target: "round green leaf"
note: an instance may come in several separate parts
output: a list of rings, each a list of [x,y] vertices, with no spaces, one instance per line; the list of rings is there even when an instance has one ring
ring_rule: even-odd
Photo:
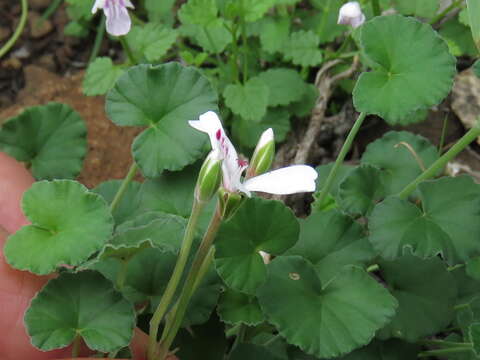
[[[359,78],[353,93],[354,104],[358,111],[379,115],[394,125],[411,112],[420,108],[425,108],[438,104],[450,91],[456,71],[455,58],[449,53],[447,45],[429,25],[420,22],[413,18],[408,18],[398,15],[376,17],[362,26],[361,37],[361,44],[367,57],[376,64],[371,72],[365,72]]]
[[[398,337],[410,342],[414,342],[423,337],[436,334],[444,329],[453,319],[454,308],[457,292],[454,278],[447,270],[445,264],[437,257],[425,260],[419,259],[409,253],[393,262],[384,261],[380,262],[381,275],[387,284],[388,288],[398,301],[399,305],[396,314],[392,320],[379,334],[381,338]]]
[[[249,198],[245,202],[230,220],[222,224],[218,233],[216,243],[215,262],[218,273],[229,287],[237,291],[254,294],[257,287],[266,280],[266,267],[259,252],[261,250],[274,255],[280,255],[295,244],[298,238],[299,230],[299,224],[291,210],[285,206],[282,202],[257,198]]]
[[[22,202],[23,211],[32,224],[23,227],[8,238],[4,251],[8,263],[17,269],[30,271],[37,274],[47,274],[54,271],[58,265],[66,265],[75,266],[80,264],[95,252],[99,250],[112,234],[113,220],[108,207],[104,200],[98,195],[91,192],[78,182],[67,180],[39,181],[25,192]]]
[[[106,112],[115,124],[122,126],[149,126],[135,141],[132,146],[133,156],[146,177],[157,177],[164,169],[173,170],[179,170],[193,162],[201,156],[206,138],[188,125],[188,120],[197,119],[199,115],[209,110],[217,111],[217,96],[208,80],[193,68],[184,67],[177,63],[169,63],[158,66],[141,65],[130,68],[125,74],[121,76],[112,90],[108,93],[106,101]]]
[[[264,319],[263,315],[257,300],[254,296],[227,289],[221,297],[218,306],[217,311],[222,321],[232,325],[240,323],[252,326],[260,324]]]
[[[87,150],[86,133],[86,127],[84,122],[77,112],[67,105],[58,103],[51,103],[46,105],[33,107],[27,109],[19,115],[6,121],[0,129],[0,151],[5,152],[20,161],[30,163],[33,176],[37,179],[75,178],[81,170],[83,165],[83,160]]]
[[[377,201],[383,197],[384,193],[383,185],[381,182],[381,173],[379,169],[370,165],[361,165],[350,172],[344,180],[340,183],[339,190],[339,202],[341,207],[347,212],[356,215],[365,215],[370,213]]]
[[[422,257],[431,257],[441,253],[448,263],[453,264],[466,261],[480,252],[480,244],[477,237],[480,232],[480,214],[477,210],[480,205],[480,185],[474,183],[471,177],[465,176],[460,176],[453,178],[446,177],[437,180],[424,182],[418,188],[422,205],[421,209],[408,201],[395,198],[388,198],[376,206],[369,220],[370,240],[373,246],[385,259],[392,260],[404,253],[406,248],[411,248],[413,254]]]
[[[381,175],[381,181],[385,189],[385,195],[390,195],[398,193],[407,185],[422,173],[422,168],[415,157],[403,143],[407,144],[413,149],[425,168],[427,168],[438,159],[438,150],[426,139],[418,135],[403,131],[398,132],[394,131],[390,131],[381,138],[369,144],[366,149],[361,159],[362,164],[370,164],[375,166],[382,170]]]
[[[269,100],[269,88],[259,76],[248,80],[244,85],[240,84],[230,84],[226,86],[223,94],[225,98],[225,103],[232,111],[234,113],[240,116],[246,120],[259,121],[265,116]]]
[[[44,351],[66,347],[73,342],[74,338],[78,335],[82,337],[89,348],[103,352],[110,352],[128,345],[131,340],[135,323],[135,312],[132,305],[114,290],[112,283],[96,272],[86,271],[75,274],[63,273],[57,278],[50,280],[46,286],[36,295],[25,315],[25,323],[33,345]]]
[[[268,266],[268,280],[258,290],[259,302],[268,321],[275,325],[281,335],[291,344],[299,346],[303,351],[321,358],[337,357],[370,342],[377,330],[385,325],[394,314],[397,303],[384,287],[379,284],[364,271],[356,267],[347,267],[336,277],[325,284],[320,280],[313,265],[299,256],[282,256],[274,259]]]
[[[268,106],[288,105],[293,102],[298,101],[302,98],[303,94],[307,91],[305,83],[297,70],[282,68],[275,68],[266,71],[259,74],[259,76],[265,83],[269,89]]]
[[[290,249],[285,253],[289,255],[299,255],[310,261],[316,268],[322,283],[326,283],[333,278],[347,265],[354,265],[361,266],[373,258],[375,255],[371,246],[365,236],[363,228],[350,217],[335,210],[312,214],[307,219],[300,219],[300,234],[298,242]]]

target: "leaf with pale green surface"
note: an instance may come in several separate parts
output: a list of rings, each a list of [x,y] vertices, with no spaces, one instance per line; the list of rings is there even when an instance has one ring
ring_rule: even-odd
[[[369,144],[362,156],[361,161],[362,164],[371,164],[381,169],[381,181],[385,189],[385,195],[392,195],[400,192],[401,190],[422,173],[422,164],[426,169],[438,159],[438,150],[426,139],[422,136],[403,131],[399,132],[394,131],[390,131],[381,138]],[[405,143],[409,145],[422,162],[420,165],[408,148],[400,143]]]
[[[225,49],[232,41],[232,34],[225,28],[223,19],[220,19],[218,23],[207,27],[191,24],[185,24],[180,27],[180,31],[182,35],[190,37],[191,40],[203,48],[204,51],[211,53],[222,53]]]
[[[33,298],[30,306],[25,315],[25,324],[33,345],[44,351],[63,348],[71,344],[77,335],[81,336],[90,349],[105,352],[115,351],[129,344],[132,338],[135,325],[135,312],[133,306],[119,293],[114,290],[112,283],[96,272],[90,271],[85,271],[74,274],[64,273],[49,281],[45,287]]]
[[[277,201],[258,198],[248,198],[230,220],[222,224],[219,230],[216,241],[215,264],[217,271],[227,285],[232,289],[249,294],[254,294],[257,287],[266,280],[266,267],[259,253],[260,250],[275,255],[280,255],[295,244],[298,238],[299,228],[298,222],[292,211],[281,202]]]
[[[450,264],[454,264],[468,260],[479,253],[480,247],[477,236],[480,232],[480,213],[476,210],[480,204],[480,185],[474,183],[471,177],[465,176],[460,176],[453,178],[445,177],[440,179],[421,183],[417,189],[422,203],[421,209],[410,202],[393,197],[387,199],[376,206],[369,219],[370,239],[373,246],[384,258],[392,260],[403,254],[406,248],[410,248],[414,254],[420,257],[431,257],[441,253],[446,261]]]
[[[261,20],[260,27],[260,32],[259,34],[261,46],[263,50],[269,53],[273,53],[277,52],[281,50],[285,42],[288,40],[290,32],[290,22],[288,18],[274,18],[268,17]]]
[[[298,242],[290,249],[286,253],[286,255],[299,255],[310,261],[315,267],[322,283],[326,283],[333,278],[347,265],[351,265],[362,266],[375,257],[373,250],[365,235],[364,229],[350,217],[341,213],[337,209],[325,212],[311,214],[308,218],[300,220],[300,234]]]
[[[374,63],[372,71],[362,73],[358,80],[353,93],[354,105],[358,111],[379,115],[391,124],[395,124],[413,111],[438,104],[450,92],[456,72],[455,59],[449,52],[446,44],[428,24],[424,24],[412,18],[408,18],[398,15],[376,17],[362,25],[361,38],[361,45],[366,56]]]
[[[393,2],[395,7],[401,14],[406,15],[413,15],[418,17],[431,18],[436,14],[439,9],[440,4],[439,0],[424,0],[420,1],[416,0],[394,0]]]
[[[223,95],[225,99],[225,103],[235,114],[240,116],[244,119],[259,122],[266,115],[269,98],[269,88],[265,82],[259,77],[250,78],[245,84],[229,84],[224,90]]]
[[[191,24],[205,26],[215,25],[216,22],[218,22],[218,9],[215,0],[187,0],[181,7],[178,13],[178,17],[183,24]]]
[[[471,32],[469,27],[463,24],[456,18],[452,18],[443,24],[439,31],[440,35],[444,38],[448,45],[450,50],[451,54],[455,56],[464,56],[466,55],[474,57],[477,55],[477,50],[473,41]]]
[[[300,75],[296,70],[284,68],[274,68],[260,73],[258,77],[263,80],[269,89],[268,106],[288,105],[293,102],[300,100],[306,91],[306,84]]]
[[[90,191],[80,183],[70,180],[56,180],[51,182],[43,181],[34,183],[30,189],[25,192],[22,201],[22,208],[26,217],[33,223],[23,227],[8,238],[4,250],[4,254],[8,263],[15,268],[32,272],[40,275],[52,273],[60,265],[76,266],[87,260],[90,255],[101,249],[112,234],[113,226],[113,219],[107,204],[100,196]]]
[[[177,31],[160,24],[150,23],[143,26],[136,25],[132,27],[128,34],[126,35],[126,39],[134,54],[139,57],[144,58],[149,62],[153,62],[161,60],[176,41],[178,35]]]
[[[119,77],[126,71],[120,66],[113,64],[111,59],[107,57],[99,57],[88,66],[82,86],[83,86],[83,93],[88,96],[103,95],[107,93],[112,88]]]
[[[106,111],[111,120],[119,126],[149,126],[135,140],[132,146],[133,155],[143,174],[148,177],[156,177],[164,170],[179,170],[198,159],[203,153],[203,146],[207,139],[188,125],[188,120],[198,119],[199,115],[210,110],[217,111],[217,96],[208,80],[201,75],[197,70],[189,67],[184,67],[177,63],[168,63],[159,66],[139,65],[131,68],[123,75],[119,79],[114,87],[108,94],[106,100]]]
[[[304,23],[306,28],[315,32],[319,36],[321,44],[332,41],[337,37],[341,35],[345,32],[346,26],[337,23],[339,10],[343,4],[343,0],[313,0],[312,4],[319,10],[312,13],[312,11],[308,10],[304,12],[300,12],[300,16]]]
[[[217,312],[223,322],[233,325],[241,323],[251,326],[257,325],[265,320],[257,300],[254,296],[242,293],[229,289],[228,289],[221,295],[217,309]]]
[[[453,318],[454,308],[457,292],[454,279],[447,269],[445,264],[441,259],[436,257],[424,260],[408,254],[392,262],[380,261],[380,272],[390,291],[399,303],[396,314],[390,323],[378,333],[378,337],[383,338],[397,337],[410,342],[415,342],[421,338],[439,333],[449,325]]]
[[[319,65],[322,61],[322,53],[319,48],[320,40],[318,36],[311,31],[305,31],[302,30],[291,33],[290,37],[284,45],[282,50],[285,60],[290,61],[295,65],[300,65],[306,67]]]
[[[274,259],[268,266],[268,279],[257,291],[260,304],[268,322],[272,323],[283,337],[291,344],[299,346],[305,352],[321,358],[338,357],[370,342],[376,331],[388,323],[395,313],[397,302],[383,286],[379,284],[363,270],[353,266],[347,267],[329,282],[325,283],[318,277],[318,272],[311,263],[299,256],[281,256]]]
[[[287,109],[279,107],[275,108],[269,108],[263,119],[259,122],[254,122],[238,118],[233,121],[232,130],[234,138],[239,140],[242,145],[252,148],[256,146],[262,133],[269,128],[273,128],[275,142],[281,142],[285,140],[287,135],[290,130],[290,115]]]
[[[0,129],[0,150],[20,161],[29,163],[31,172],[36,179],[75,178],[81,171],[83,164],[83,160],[87,151],[87,143],[86,139],[87,131],[86,126],[79,114],[68,105],[57,103],[50,103],[45,105],[28,108],[19,115],[7,120]]]

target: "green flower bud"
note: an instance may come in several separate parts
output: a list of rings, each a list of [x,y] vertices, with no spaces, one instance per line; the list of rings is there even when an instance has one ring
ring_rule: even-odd
[[[273,132],[274,131],[270,128],[263,132],[252,157],[248,170],[247,174],[247,178],[257,176],[263,174],[269,170],[274,158],[275,149],[275,145]]]
[[[243,203],[245,198],[242,194],[235,192],[231,192],[222,187],[221,187],[218,192],[219,199],[220,211],[222,218],[225,221],[231,218]]]
[[[218,151],[211,151],[205,160],[200,170],[196,186],[195,192],[195,196],[198,202],[208,202],[215,194],[219,188],[222,176],[222,160],[219,155]]]

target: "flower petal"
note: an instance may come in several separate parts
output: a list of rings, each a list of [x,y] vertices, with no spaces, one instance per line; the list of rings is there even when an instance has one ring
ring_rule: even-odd
[[[131,20],[127,8],[118,2],[116,1],[110,1],[106,7],[104,7],[104,12],[107,19],[106,24],[107,32],[112,35],[116,36],[120,36],[125,35],[130,31],[131,25]]]
[[[103,9],[105,5],[105,1],[107,0],[96,0],[93,7],[91,11],[93,15],[94,14],[96,13],[98,9]]]
[[[248,191],[256,191],[274,194],[282,195],[305,192],[314,192],[316,187],[315,180],[319,174],[311,167],[306,165],[295,165],[291,166],[272,171],[253,178],[249,179],[243,184],[243,188]]]
[[[219,118],[216,113],[212,111],[209,111],[199,116],[199,120],[193,120],[189,121],[189,125],[199,131],[207,133],[209,136],[212,148],[213,149],[220,149],[219,140],[216,133],[220,130],[224,135],[224,130],[221,122]]]

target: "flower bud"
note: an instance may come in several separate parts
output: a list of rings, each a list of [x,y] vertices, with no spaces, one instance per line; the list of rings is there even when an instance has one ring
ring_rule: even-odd
[[[220,213],[223,221],[225,221],[230,219],[244,202],[245,198],[242,194],[235,192],[231,192],[222,187],[218,190],[219,199]]]
[[[270,127],[262,134],[253,154],[247,173],[247,178],[248,178],[260,175],[268,171],[274,159],[275,147],[274,136],[273,131]]]
[[[209,153],[200,170],[196,186],[195,192],[195,196],[198,202],[208,202],[215,194],[219,188],[222,176],[222,159],[218,151],[214,150]]]
[[[362,12],[360,5],[357,1],[352,1],[345,4],[341,7],[339,11],[338,24],[349,25],[355,28],[359,27],[361,25],[365,22],[365,16]]]

